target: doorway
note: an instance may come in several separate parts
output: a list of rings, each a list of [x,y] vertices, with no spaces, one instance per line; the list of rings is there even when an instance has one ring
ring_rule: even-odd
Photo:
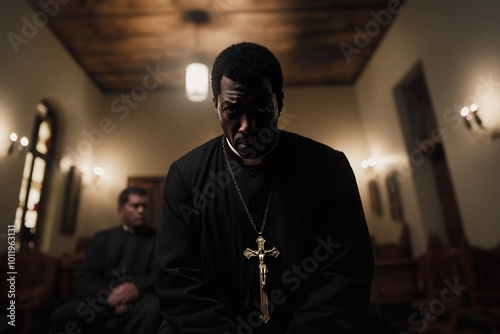
[[[441,237],[442,241],[453,247],[464,246],[468,244],[465,235],[452,181],[447,162],[445,148],[443,142],[446,137],[438,125],[423,70],[422,66],[419,62],[396,87],[394,93],[404,134],[407,151],[410,158],[410,163],[425,231],[427,236],[432,235]]]

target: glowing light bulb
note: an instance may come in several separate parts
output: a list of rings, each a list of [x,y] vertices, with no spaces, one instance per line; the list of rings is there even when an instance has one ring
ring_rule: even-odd
[[[104,168],[96,166],[97,167],[94,167],[93,171],[95,175],[99,176],[103,176],[104,174]]]
[[[470,114],[468,113],[470,112],[468,107],[463,107],[461,110],[460,115],[461,113],[461,116],[465,117]]]
[[[186,71],[186,93],[189,100],[195,102],[201,102],[207,99],[208,94],[209,84],[209,80],[208,67],[201,63],[192,63],[187,66]]]
[[[29,141],[26,137],[22,137],[20,141],[20,144],[24,147],[28,146],[29,142]]]

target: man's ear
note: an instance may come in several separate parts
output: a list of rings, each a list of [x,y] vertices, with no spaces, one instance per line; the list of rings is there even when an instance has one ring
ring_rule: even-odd
[[[218,107],[218,102],[216,98],[214,97],[212,97],[212,101],[213,101],[216,113],[217,116],[220,121],[222,121]]]
[[[218,102],[216,97],[214,96],[212,96],[212,100],[214,104],[215,109],[217,110],[218,106]]]
[[[277,96],[277,101],[279,110],[278,115],[279,116],[280,116],[282,112],[284,96],[284,92],[280,92],[279,96]]]

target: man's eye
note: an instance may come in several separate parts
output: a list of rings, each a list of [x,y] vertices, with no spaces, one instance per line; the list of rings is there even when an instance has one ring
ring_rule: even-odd
[[[225,106],[223,107],[223,111],[229,114],[235,113],[237,110],[235,106],[233,105],[228,105],[230,106]]]
[[[260,112],[265,113],[271,113],[273,108],[273,105],[271,104],[267,104],[269,105],[259,107],[256,109]]]

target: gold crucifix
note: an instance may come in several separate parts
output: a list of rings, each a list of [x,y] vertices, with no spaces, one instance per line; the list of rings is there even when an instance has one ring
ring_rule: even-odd
[[[270,319],[268,307],[267,284],[266,280],[266,276],[268,271],[267,267],[265,263],[265,256],[272,256],[276,258],[280,253],[279,250],[274,247],[270,250],[265,250],[264,247],[265,240],[260,234],[256,241],[258,245],[258,250],[252,250],[248,248],[242,254],[249,259],[252,257],[258,256],[259,262],[260,293],[261,307],[261,315],[260,317],[265,324]]]

